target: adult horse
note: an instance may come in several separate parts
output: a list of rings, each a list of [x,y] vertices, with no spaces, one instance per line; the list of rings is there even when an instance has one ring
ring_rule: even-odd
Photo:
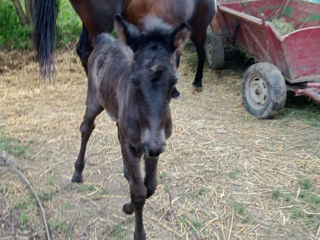
[[[87,71],[87,61],[92,49],[94,41],[97,35],[103,32],[111,32],[114,25],[113,18],[116,13],[121,13],[127,20],[143,29],[142,19],[148,16],[154,16],[162,19],[169,24],[174,27],[178,26],[184,22],[188,23],[191,29],[191,35],[190,39],[194,43],[198,57],[198,65],[196,75],[193,84],[197,91],[202,91],[202,77],[205,58],[204,46],[207,28],[211,21],[215,13],[215,0],[115,0],[70,0],[70,1],[83,23],[83,30],[77,48],[77,52],[86,71]],[[37,55],[40,66],[43,72],[47,72],[51,70],[53,49],[53,44],[55,32],[56,0],[36,0],[35,13],[36,20],[35,29],[35,43],[38,54]]]

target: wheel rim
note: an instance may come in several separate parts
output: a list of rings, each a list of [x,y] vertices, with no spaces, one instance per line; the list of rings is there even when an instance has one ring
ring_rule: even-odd
[[[213,57],[214,59],[215,52],[213,46],[213,42],[209,41],[207,41],[207,51],[209,54],[209,56],[207,58],[208,62],[209,60],[211,65],[212,62]]]
[[[247,98],[249,105],[256,109],[260,109],[267,105],[268,99],[268,88],[267,83],[265,79],[259,75],[255,75],[251,77],[247,83],[246,88],[246,92]]]

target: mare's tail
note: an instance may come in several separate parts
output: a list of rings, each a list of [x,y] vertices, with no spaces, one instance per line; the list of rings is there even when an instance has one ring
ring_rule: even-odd
[[[40,71],[43,76],[49,76],[54,70],[54,59],[53,55],[54,47],[54,43],[56,28],[56,21],[57,11],[56,0],[35,0],[34,13],[35,23],[34,28],[34,40],[35,46],[37,53],[37,60],[39,63]]]

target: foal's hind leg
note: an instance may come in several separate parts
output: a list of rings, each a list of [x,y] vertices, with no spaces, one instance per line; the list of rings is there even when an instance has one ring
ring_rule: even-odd
[[[83,182],[83,178],[82,174],[85,164],[85,160],[84,160],[86,149],[87,143],[94,128],[95,128],[94,123],[95,118],[102,112],[103,108],[98,102],[99,101],[95,98],[93,99],[89,99],[89,94],[88,96],[86,110],[83,120],[83,121],[80,127],[81,135],[81,145],[78,157],[75,163],[75,171],[74,173],[71,181],[79,183]]]

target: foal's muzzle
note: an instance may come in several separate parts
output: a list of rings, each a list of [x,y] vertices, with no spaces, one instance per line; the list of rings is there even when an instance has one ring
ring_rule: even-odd
[[[145,144],[143,148],[144,148],[144,153],[146,157],[157,157],[162,153],[165,151],[166,144],[164,143],[159,144],[155,145],[157,146],[153,145]]]

